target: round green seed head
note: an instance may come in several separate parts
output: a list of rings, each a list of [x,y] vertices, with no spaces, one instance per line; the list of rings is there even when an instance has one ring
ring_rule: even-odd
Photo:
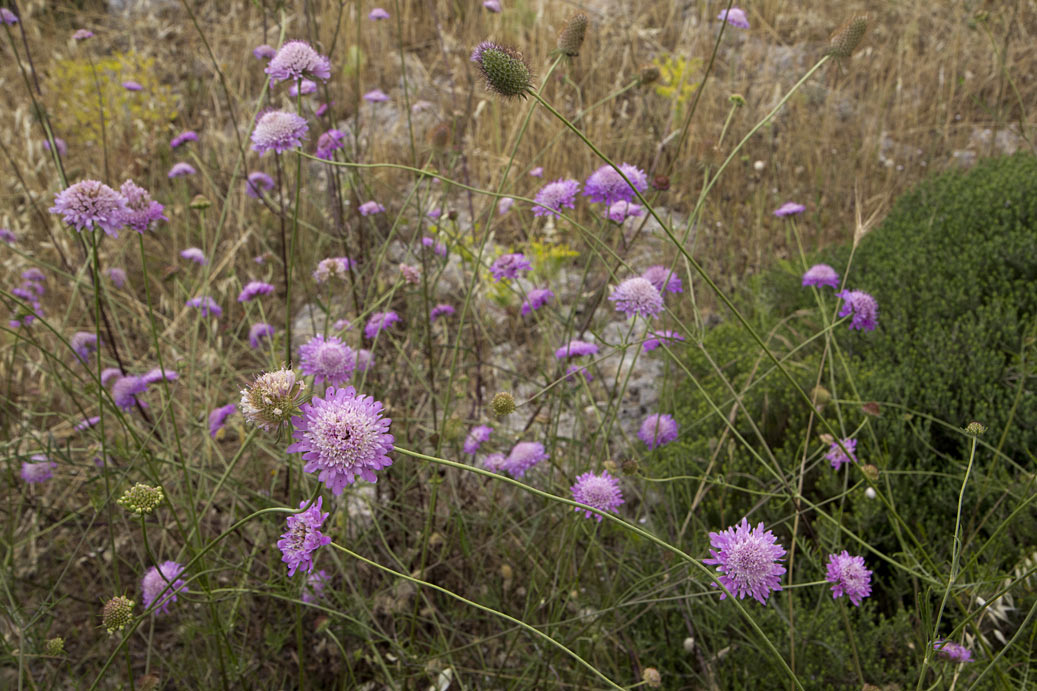
[[[476,47],[470,59],[477,64],[484,77],[488,89],[506,98],[517,97],[525,97],[527,91],[532,88],[532,72],[522,55],[517,50],[490,42],[483,42]]]
[[[515,401],[511,393],[505,392],[500,392],[495,395],[491,403],[491,409],[496,416],[501,417],[508,415],[514,411],[516,407]]]
[[[124,596],[117,596],[112,598],[103,606],[102,613],[102,624],[109,634],[122,630],[132,619],[132,612],[135,602]]]

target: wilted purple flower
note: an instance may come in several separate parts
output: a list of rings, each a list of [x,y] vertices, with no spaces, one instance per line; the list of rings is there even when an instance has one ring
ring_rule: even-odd
[[[830,554],[827,566],[826,580],[833,584],[832,589],[833,599],[846,595],[854,605],[860,607],[862,598],[867,597],[871,594],[871,571],[865,568],[865,563],[863,557],[849,555],[848,551],[843,550],[841,554]]]
[[[543,177],[544,171],[544,167],[536,167],[531,169],[529,173],[530,176],[539,178]]]
[[[9,229],[5,228],[0,228],[0,240],[8,244],[17,244],[17,238],[15,234]]]
[[[724,21],[733,26],[749,30],[750,26],[744,11],[737,7],[733,7],[729,10],[725,9],[720,12],[717,19]]]
[[[275,331],[274,327],[267,323],[259,322],[252,325],[249,332],[249,340],[250,346],[254,349],[259,348],[262,342],[272,338]]]
[[[224,406],[212,410],[208,417],[210,437],[215,438],[220,430],[225,426],[226,420],[230,415],[237,411],[237,407],[233,402]]]
[[[567,344],[559,348],[555,351],[555,358],[562,359],[596,354],[600,351],[597,345],[579,340],[572,340]]]
[[[185,162],[177,162],[172,166],[167,175],[168,178],[172,179],[196,174],[197,170],[191,165]]]
[[[142,604],[145,609],[150,608],[154,602],[158,602],[153,614],[164,614],[168,612],[170,604],[177,601],[177,592],[188,592],[184,580],[180,578],[184,570],[183,566],[173,561],[167,561],[156,567],[151,567],[146,573],[141,582]]]
[[[147,385],[142,376],[132,375],[123,376],[116,380],[112,387],[111,392],[112,397],[117,407],[125,411],[131,410],[137,404],[137,395],[143,393],[147,390]]]
[[[12,11],[6,8],[0,8],[0,22],[3,22],[4,24],[11,25],[18,23],[19,19]]]
[[[787,202],[773,212],[776,217],[783,217],[799,214],[805,212],[805,206],[794,202]]]
[[[95,227],[114,237],[118,237],[118,229],[124,225],[124,219],[128,211],[125,200],[122,195],[101,182],[87,179],[76,183],[55,195],[55,205],[48,210],[52,213],[62,215],[65,223],[73,226],[79,231]]]
[[[550,458],[541,442],[519,442],[513,447],[504,464],[504,470],[514,477],[518,478],[523,477],[528,470],[541,461]]]
[[[835,294],[844,300],[839,313],[840,317],[852,316],[849,328],[866,331],[875,330],[877,323],[877,302],[870,294],[856,290],[851,291],[844,290]]]
[[[314,376],[314,384],[325,382],[335,385],[345,383],[352,376],[355,366],[356,357],[353,349],[334,336],[325,339],[323,335],[318,334],[300,348],[300,368],[304,374]]]
[[[100,416],[94,416],[85,419],[81,421],[74,426],[74,431],[83,431],[92,427],[96,425],[100,420]]]
[[[682,292],[682,283],[679,277],[672,271],[665,266],[658,265],[650,267],[643,272],[641,276],[651,282],[654,287],[661,293],[665,291],[673,293],[678,293]]]
[[[342,148],[342,141],[345,135],[342,131],[332,128],[322,134],[318,139],[315,157],[326,160],[332,160],[334,151]]]
[[[858,460],[855,454],[857,440],[852,438],[842,439],[842,445],[850,454],[848,457],[839,444],[833,441],[828,452],[825,457],[831,464],[834,469],[839,470],[843,464],[852,462],[857,464]]]
[[[364,100],[373,103],[385,102],[390,100],[389,96],[379,89],[375,89],[368,92],[363,95]]]
[[[604,202],[610,207],[617,201],[632,201],[636,196],[634,188],[643,193],[648,187],[647,175],[633,164],[623,163],[618,168],[634,186],[632,188],[615,169],[608,165],[602,166],[589,176],[584,185],[584,194],[593,202]]]
[[[491,453],[482,460],[481,465],[488,471],[500,474],[505,471],[507,463],[507,459],[503,453]]]
[[[253,54],[256,59],[272,59],[277,53],[276,49],[266,44],[261,44],[253,49]]]
[[[639,428],[638,437],[651,449],[659,448],[675,440],[678,436],[679,430],[678,424],[669,414],[651,414],[646,417]]]
[[[373,314],[368,321],[364,329],[364,336],[368,339],[373,339],[383,330],[400,321],[400,318],[396,312],[392,311],[386,312],[377,312]]]
[[[574,201],[576,196],[579,192],[580,186],[576,180],[562,178],[547,184],[538,191],[534,199],[536,204],[532,211],[533,215],[538,216],[552,215],[557,217],[562,207],[573,209],[575,206]]]
[[[331,542],[331,537],[322,534],[319,530],[330,513],[321,513],[323,497],[318,497],[316,502],[305,511],[287,516],[287,531],[283,533],[277,545],[282,552],[282,561],[287,564],[289,577],[293,576],[299,568],[308,573],[313,569],[312,553]],[[298,508],[303,509],[309,502],[304,499]]]
[[[614,289],[608,299],[616,304],[616,310],[624,313],[629,317],[636,314],[646,318],[656,317],[663,310],[663,300],[661,294],[648,279],[641,277],[635,277],[624,280]]]
[[[372,10],[368,15],[369,19],[377,21],[387,19],[391,16],[389,14],[384,8],[377,7]]]
[[[107,270],[107,274],[109,278],[116,287],[119,288],[123,287],[127,279],[126,273],[123,269],[116,267],[112,267]]]
[[[521,310],[521,314],[525,316],[545,305],[553,299],[556,295],[549,288],[538,288],[530,291],[527,295],[527,299],[522,303]]]
[[[135,92],[140,91],[144,88],[139,82],[128,80],[121,83],[122,87],[128,91],[132,91]]]
[[[385,207],[373,200],[364,203],[357,207],[358,212],[363,216],[367,216],[385,212]]]
[[[96,351],[98,342],[96,334],[91,332],[77,331],[69,341],[78,358],[85,363],[91,354]]]
[[[778,544],[771,530],[764,531],[764,523],[760,523],[751,530],[745,517],[740,524],[729,528],[723,532],[709,532],[711,543],[710,558],[703,560],[703,564],[716,565],[720,575],[716,578],[731,594],[741,599],[748,595],[765,605],[771,591],[781,591],[780,578],[787,570],[777,563],[786,554],[786,550]],[[727,593],[721,593],[721,599],[726,599]]]
[[[252,150],[256,151],[262,156],[268,151],[272,150],[279,154],[292,148],[302,146],[302,141],[308,131],[308,126],[305,119],[294,113],[275,110],[268,110],[259,116],[251,137],[252,143]]]
[[[963,663],[973,662],[971,651],[960,644],[942,639],[937,639],[933,644],[933,648],[936,652],[938,657],[948,661]]]
[[[202,250],[196,247],[190,247],[180,252],[180,256],[185,259],[192,261],[200,265],[204,265],[207,264],[207,260]]]
[[[212,297],[208,296],[197,296],[186,301],[185,305],[189,307],[195,307],[200,309],[202,316],[213,316],[219,318],[222,314],[222,310]]]
[[[57,463],[49,460],[47,456],[42,454],[35,454],[30,457],[32,461],[23,461],[20,475],[25,482],[31,484],[45,482],[53,477],[53,469],[57,467]]]
[[[352,386],[342,388],[328,387],[323,398],[314,396],[310,402],[301,406],[301,416],[292,418],[294,443],[287,448],[287,453],[303,453],[305,472],[319,472],[319,478],[336,496],[359,477],[371,482],[377,482],[376,471],[392,464],[387,454],[393,450],[394,436],[388,432],[392,420],[382,416],[383,405],[369,396],[358,395]]]
[[[258,199],[262,197],[262,192],[271,190],[274,186],[274,181],[270,176],[263,172],[259,171],[253,171],[248,176],[246,184],[246,193],[251,197]]]
[[[317,91],[317,85],[313,80],[304,79],[298,84],[294,84],[290,87],[289,92],[290,96],[294,98],[298,97],[300,95],[306,95],[314,93]]]
[[[514,199],[510,197],[501,197],[498,202],[498,211],[499,215],[503,215],[509,211],[512,207],[514,203]]]
[[[89,30],[81,28],[75,31],[72,36],[72,40],[80,41],[88,39],[94,36],[93,32]]]
[[[487,426],[480,425],[473,428],[466,437],[463,447],[464,453],[474,455],[483,443],[489,440],[494,428]]]
[[[126,225],[140,233],[150,228],[155,221],[160,220],[169,221],[163,214],[164,206],[158,202],[151,199],[149,192],[132,181],[128,179],[120,186],[120,191],[126,201],[128,211],[125,215],[124,220]]]
[[[170,381],[176,381],[179,377],[178,373],[172,370],[163,370],[159,368],[155,368],[140,376],[145,384],[145,385],[149,386],[163,380]]]
[[[238,297],[238,302],[248,302],[259,296],[266,295],[274,291],[274,285],[259,281],[251,281],[244,286]]]
[[[326,586],[330,579],[326,571],[322,569],[317,571],[312,571],[307,578],[302,590],[301,599],[304,603],[313,603],[323,599]]]
[[[657,348],[663,343],[673,343],[686,340],[683,336],[676,332],[671,330],[664,330],[659,332],[651,334],[643,343],[643,348],[644,352],[649,352]]]
[[[484,0],[483,7],[492,12],[499,13],[503,10],[499,1],[499,0]]]
[[[833,288],[838,288],[839,280],[839,276],[835,270],[830,266],[826,264],[816,264],[808,269],[804,274],[802,278],[802,286],[829,286]]]
[[[110,381],[118,377],[124,376],[122,370],[116,367],[109,368],[105,368],[101,371],[100,378],[101,384],[106,387]]]
[[[506,279],[512,279],[517,278],[519,271],[528,271],[532,269],[532,265],[525,257],[522,253],[513,253],[503,255],[497,258],[490,267],[490,271],[496,282]]]
[[[456,309],[452,305],[441,303],[433,307],[430,311],[430,322],[434,322],[441,316],[452,315],[456,313]]]
[[[285,42],[271,60],[263,72],[270,75],[271,82],[287,80],[296,80],[307,76],[324,80],[330,79],[330,62],[328,58],[320,55],[306,42],[297,40]]]
[[[53,137],[57,151],[60,156],[65,156],[67,153],[67,144],[64,139],[57,137]],[[43,140],[43,146],[45,150],[50,151],[51,149],[51,144],[49,140]]]
[[[316,269],[313,274],[314,279],[321,285],[333,277],[344,279],[348,277],[350,268],[354,267],[356,263],[347,257],[331,257],[320,261]]]
[[[644,213],[643,209],[640,205],[623,200],[620,200],[610,205],[605,214],[606,218],[616,223],[622,223],[629,217],[640,217]]]
[[[624,503],[618,480],[610,475],[606,470],[599,475],[589,472],[578,476],[575,484],[571,486],[572,497],[575,501],[592,506],[601,510],[615,513],[618,506]],[[587,518],[595,518],[600,523],[603,517],[599,513],[577,507],[573,507],[576,512],[583,511]]]

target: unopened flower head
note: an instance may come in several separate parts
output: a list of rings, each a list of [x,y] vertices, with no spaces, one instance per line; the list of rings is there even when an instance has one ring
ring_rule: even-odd
[[[750,26],[744,11],[736,6],[729,9],[723,9],[718,16],[717,19],[724,21],[733,26],[749,30]]]
[[[47,656],[59,656],[64,654],[64,639],[61,637],[54,637],[47,640],[44,649]]]
[[[251,148],[262,156],[268,151],[272,150],[279,154],[301,145],[308,132],[308,126],[305,119],[294,113],[285,111],[269,110],[259,116],[251,136],[252,144]]]
[[[844,59],[849,58],[858,47],[868,28],[869,18],[868,14],[854,14],[831,35],[827,54],[837,58]]]
[[[300,368],[304,374],[314,376],[314,383],[342,384],[349,380],[355,368],[356,356],[353,349],[334,336],[326,338],[322,335],[318,334],[300,348]]]
[[[187,592],[185,581],[180,577],[184,570],[183,566],[173,561],[166,561],[156,567],[151,567],[141,580],[142,606],[146,609],[157,603],[153,611],[155,615],[168,613],[170,604],[177,601],[177,593]]]
[[[852,316],[849,328],[866,331],[873,331],[877,325],[877,302],[870,294],[856,290],[844,290],[835,294],[844,300],[839,313],[840,317]]]
[[[638,434],[639,439],[647,445],[649,449],[654,449],[665,445],[673,441],[678,437],[679,431],[678,423],[669,414],[651,414],[644,419],[639,429]]]
[[[527,471],[540,462],[549,458],[542,443],[538,442],[518,442],[512,449],[505,462],[504,470],[514,477],[518,478],[523,477]]]
[[[213,409],[208,416],[210,438],[216,438],[224,428],[228,417],[237,411],[237,406],[233,403]]]
[[[832,584],[832,591],[833,599],[840,597],[845,594],[855,606],[860,606],[862,598],[867,597],[871,594],[871,571],[866,568],[863,557],[849,555],[848,551],[843,550],[841,554],[830,554],[828,559],[826,580]]]
[[[549,288],[538,288],[529,291],[527,298],[521,305],[521,314],[525,316],[542,307],[553,299],[556,295]]]
[[[102,624],[108,633],[112,634],[123,629],[133,618],[132,612],[135,602],[124,596],[116,596],[107,601],[102,609]]]
[[[802,286],[829,286],[833,288],[838,288],[839,280],[839,275],[832,267],[826,264],[817,264],[810,267],[804,274],[802,278]]]
[[[158,202],[151,199],[149,192],[132,181],[128,179],[120,186],[120,191],[126,202],[128,210],[124,217],[125,224],[137,232],[142,233],[151,228],[155,221],[161,220],[169,221],[163,214],[164,206]]]
[[[560,34],[558,42],[558,51],[569,57],[577,57],[584,41],[588,24],[588,19],[586,15],[581,13],[576,13],[569,18]]]
[[[270,324],[262,322],[257,322],[250,327],[249,336],[249,341],[250,347],[254,349],[259,348],[262,343],[270,340],[275,332],[275,328]]]
[[[308,43],[298,40],[294,40],[284,43],[267,65],[264,72],[270,76],[272,82],[288,80],[299,80],[304,77],[308,77],[326,80],[330,78],[330,62],[328,58],[319,54]]]
[[[276,371],[261,374],[250,386],[242,390],[239,406],[247,422],[251,423],[267,431],[275,431],[297,413],[302,399],[302,383],[297,381],[295,371],[285,368]]]
[[[488,89],[505,98],[524,97],[532,85],[532,71],[520,52],[508,47],[487,41],[479,44],[471,53],[471,61],[477,64],[483,76]]]
[[[162,503],[164,496],[162,488],[157,486],[153,487],[142,483],[138,483],[126,490],[117,502],[120,506],[137,515],[149,515]]]
[[[615,303],[616,310],[624,313],[629,317],[635,314],[647,319],[656,317],[663,309],[663,299],[660,293],[648,279],[641,277],[635,277],[624,280],[616,287],[608,299]]]
[[[978,422],[974,421],[968,424],[965,428],[965,432],[970,435],[975,436],[980,436],[985,433],[987,428],[982,424]]]
[[[833,441],[828,452],[825,457],[829,461],[834,469],[839,470],[844,463],[857,463],[858,461],[855,452],[857,440],[852,438],[841,439],[842,446],[849,452],[849,456],[846,454],[837,442]]]
[[[118,237],[118,231],[125,223],[125,219],[129,211],[125,199],[122,195],[106,185],[96,180],[83,180],[56,194],[54,206],[48,210],[52,213],[62,215],[64,222],[74,227],[80,232],[85,229],[98,228],[113,237]]]
[[[364,328],[364,335],[367,339],[372,340],[382,331],[400,321],[400,318],[396,312],[392,311],[386,312],[376,312],[372,314]]]
[[[282,561],[288,565],[288,576],[292,576],[300,569],[305,572],[312,572],[313,566],[312,553],[331,542],[331,537],[323,534],[319,530],[330,514],[321,512],[323,497],[318,497],[316,502],[306,510],[296,514],[289,515],[287,519],[287,531],[283,533],[277,545],[282,552]],[[303,509],[309,502],[303,499],[298,508]]]
[[[659,265],[649,267],[640,275],[646,279],[661,293],[665,291],[672,293],[680,293],[683,289],[681,280],[676,273],[667,267]]]
[[[601,510],[615,513],[618,506],[625,502],[617,479],[611,476],[607,471],[603,471],[600,475],[588,472],[578,476],[575,484],[571,486],[572,497],[575,501],[592,506]],[[587,518],[594,518],[599,522],[603,521],[601,514],[574,506],[574,511],[583,511]]]
[[[490,271],[494,278],[495,282],[507,279],[513,279],[518,277],[519,271],[528,271],[532,269],[532,266],[528,259],[521,253],[510,253],[497,258],[490,267]]]
[[[577,180],[561,178],[553,182],[547,184],[538,191],[534,199],[536,203],[531,213],[536,216],[558,216],[560,211],[563,207],[571,209],[575,208],[575,198],[581,188]]]
[[[464,453],[473,455],[477,452],[481,445],[489,439],[494,429],[493,427],[480,425],[473,428],[466,437],[463,448]]]
[[[702,560],[704,564],[715,565],[720,575],[716,578],[731,594],[741,599],[748,595],[765,605],[771,592],[781,590],[780,580],[786,569],[778,563],[787,553],[770,530],[765,530],[762,522],[752,529],[744,517],[739,525],[730,527],[726,531],[709,533],[711,543],[710,558]],[[720,599],[725,599],[727,594],[723,592]]]
[[[635,187],[638,192],[643,192],[648,188],[647,174],[632,164],[624,163],[619,166],[622,176],[610,165],[602,166],[589,176],[585,182],[583,194],[593,202],[604,202],[608,207],[618,201],[632,202],[636,198]],[[630,184],[622,178],[624,176],[629,180]]]
[[[491,402],[490,408],[496,417],[503,417],[513,413],[516,407],[514,397],[509,392],[497,392]]]
[[[658,669],[651,667],[646,667],[642,673],[642,680],[648,688],[660,688],[662,680]]]

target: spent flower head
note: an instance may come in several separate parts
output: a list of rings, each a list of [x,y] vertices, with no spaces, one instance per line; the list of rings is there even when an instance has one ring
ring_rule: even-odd
[[[577,57],[584,41],[588,24],[588,19],[586,15],[582,13],[576,13],[568,19],[559,36],[558,43],[558,52],[569,57]]]
[[[471,61],[477,64],[483,76],[488,89],[505,98],[524,97],[532,87],[532,72],[524,57],[515,49],[485,40],[476,47],[471,54]]]
[[[246,421],[268,431],[274,431],[287,422],[298,412],[303,395],[303,384],[297,380],[295,372],[285,367],[277,371],[260,374],[251,385],[241,391],[240,409]]]
[[[133,620],[132,612],[135,602],[124,596],[116,596],[107,601],[102,609],[102,624],[106,631],[110,634],[120,631]]]
[[[498,417],[503,417],[513,413],[516,407],[514,397],[508,392],[498,392],[493,398],[490,405],[492,412]]]
[[[858,47],[867,30],[869,21],[869,15],[865,13],[853,15],[833,33],[830,39],[827,54],[840,59],[849,58]]]

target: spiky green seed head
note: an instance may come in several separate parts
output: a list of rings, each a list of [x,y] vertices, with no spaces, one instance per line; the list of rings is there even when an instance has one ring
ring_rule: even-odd
[[[558,47],[559,52],[569,57],[577,57],[584,41],[588,24],[588,17],[580,12],[571,16],[567,21],[559,36]]]
[[[980,423],[973,421],[968,424],[965,429],[966,433],[972,436],[980,436],[986,432],[986,427]]]
[[[140,516],[151,514],[157,506],[161,504],[164,498],[162,487],[153,487],[142,483],[138,483],[126,490],[117,503],[129,511]]]
[[[515,401],[511,393],[505,392],[499,392],[493,398],[491,404],[491,409],[496,416],[503,417],[513,413],[516,407]]]
[[[483,75],[488,89],[505,98],[524,97],[532,87],[533,76],[530,68],[521,54],[514,49],[491,42],[486,41],[479,44],[471,53],[471,61],[476,63]]]
[[[109,634],[122,630],[133,619],[132,612],[135,602],[124,596],[117,596],[112,598],[103,606],[102,613],[102,624]]]

